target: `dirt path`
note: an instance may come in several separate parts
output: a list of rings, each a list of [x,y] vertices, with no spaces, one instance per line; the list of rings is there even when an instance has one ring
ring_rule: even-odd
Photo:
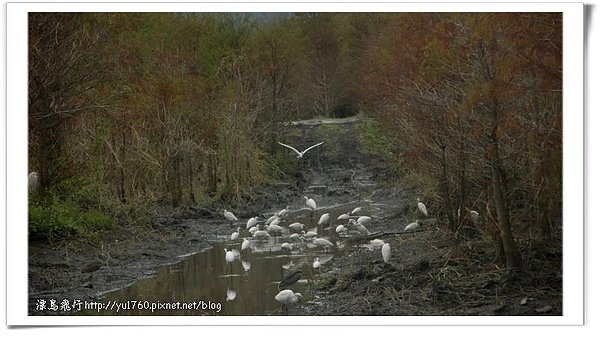
[[[315,299],[302,305],[302,315],[556,315],[562,312],[560,268],[546,257],[557,252],[544,252],[545,261],[551,269],[535,268],[517,280],[509,278],[493,262],[493,253],[479,233],[465,243],[454,245],[450,237],[437,227],[436,219],[429,219],[419,232],[380,237],[392,246],[392,264],[383,264],[380,251],[363,246],[368,240],[356,242],[359,248],[347,255],[335,259],[323,269],[314,290]],[[214,210],[188,210],[155,219],[155,225],[146,229],[119,230],[97,241],[83,241],[55,244],[31,243],[29,251],[29,303],[31,315],[49,315],[62,313],[35,310],[40,299],[94,300],[100,298],[103,293],[126,286],[138,280],[152,275],[159,266],[175,263],[188,255],[210,247],[214,243],[225,241],[232,230],[220,216],[221,206],[215,206]],[[255,215],[272,213],[288,205],[295,209],[303,207],[303,195],[314,197],[320,205],[359,204],[359,193],[351,179],[354,170],[356,179],[364,185],[361,197],[377,207],[372,215],[374,221],[368,226],[371,232],[399,232],[417,217],[415,192],[388,185],[383,164],[380,157],[367,151],[370,146],[362,135],[368,123],[358,118],[340,120],[323,119],[294,122],[285,127],[286,143],[301,149],[321,141],[326,142],[308,153],[299,164],[291,182],[286,182],[268,187],[252,201],[236,207],[238,218],[246,219]],[[100,268],[93,272],[82,272],[94,262]]]

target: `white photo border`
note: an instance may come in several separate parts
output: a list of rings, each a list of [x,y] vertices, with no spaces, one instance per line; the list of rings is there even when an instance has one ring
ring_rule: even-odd
[[[545,3],[392,3],[388,2],[362,3],[284,3],[280,2],[190,3],[29,3],[6,3],[6,113],[7,160],[6,243],[6,303],[7,325],[14,326],[28,325],[60,326],[77,325],[274,325],[273,317],[261,316],[230,316],[200,317],[178,316],[153,317],[83,316],[28,316],[27,174],[28,166],[27,71],[27,12],[563,12],[563,237],[563,316],[500,316],[496,317],[438,316],[411,316],[407,317],[385,316],[310,317],[310,325],[564,325],[582,325],[584,321],[584,168],[584,53],[584,3],[567,2]],[[307,325],[306,317],[287,317],[284,325]]]

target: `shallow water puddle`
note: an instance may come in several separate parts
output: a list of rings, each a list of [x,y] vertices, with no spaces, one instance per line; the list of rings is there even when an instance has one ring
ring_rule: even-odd
[[[188,256],[182,262],[159,268],[153,277],[139,281],[125,288],[105,294],[101,301],[108,309],[101,311],[81,311],[82,315],[279,315],[281,305],[274,298],[279,291],[278,284],[286,274],[297,270],[301,271],[301,278],[294,284],[280,289],[289,288],[304,295],[303,302],[310,301],[309,286],[316,272],[312,265],[318,256],[321,264],[321,270],[329,270],[328,262],[336,256],[344,254],[345,247],[344,236],[338,236],[334,226],[348,222],[336,220],[338,216],[351,211],[354,207],[346,204],[329,208],[322,208],[312,213],[308,210],[292,213],[281,225],[299,222],[305,224],[304,231],[312,230],[336,244],[336,248],[326,250],[308,241],[288,237],[295,232],[290,232],[286,229],[282,236],[272,237],[264,241],[253,239],[247,231],[243,230],[240,239],[219,244],[208,250]],[[330,213],[330,225],[316,225],[319,218],[325,211]],[[225,261],[225,249],[234,250],[235,259],[231,264]],[[251,241],[251,248],[239,253],[244,236]],[[298,306],[303,306],[296,304],[289,307],[289,314],[298,314]],[[292,244],[291,251],[284,250],[280,245],[285,242]],[[368,214],[368,208],[363,207],[362,215]]]

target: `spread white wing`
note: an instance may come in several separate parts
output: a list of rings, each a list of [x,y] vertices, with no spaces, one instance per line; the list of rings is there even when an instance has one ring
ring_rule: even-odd
[[[277,143],[292,150],[299,156],[300,156],[304,153],[300,153],[298,150],[291,146],[284,144],[280,142]]]
[[[303,153],[301,153],[302,155],[311,149],[316,147],[324,143],[325,142],[320,142],[320,143],[313,145],[301,152]]]

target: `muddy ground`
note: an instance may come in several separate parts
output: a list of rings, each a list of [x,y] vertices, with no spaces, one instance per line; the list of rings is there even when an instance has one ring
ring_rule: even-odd
[[[265,187],[251,200],[235,206],[214,205],[209,208],[191,208],[165,211],[146,228],[118,228],[98,240],[71,240],[54,243],[32,242],[29,248],[29,315],[69,314],[61,311],[37,311],[36,306],[40,299],[96,300],[107,292],[124,287],[140,279],[152,276],[158,267],[180,261],[190,254],[209,248],[212,244],[226,240],[233,229],[222,218],[221,213],[224,208],[235,212],[240,219],[272,213],[288,205],[295,209],[304,208],[304,194],[313,197],[321,206],[358,202],[359,197],[379,206],[368,229],[392,245],[392,258],[390,264],[383,264],[380,250],[371,250],[365,246],[347,255],[337,257],[321,270],[312,292],[314,297],[300,305],[294,313],[303,315],[562,315],[562,252],[559,240],[532,246],[530,241],[520,241],[526,267],[525,273],[510,275],[494,261],[494,251],[484,233],[476,228],[458,237],[447,232],[436,218],[423,219],[423,226],[415,232],[403,233],[403,227],[417,218],[416,193],[410,183],[391,174],[386,168],[379,154],[372,154],[362,134],[368,122],[355,118],[339,120],[320,120],[302,121],[288,125],[285,142],[303,149],[319,141],[326,142],[307,154],[287,181],[277,182]],[[358,192],[351,180],[351,170],[356,171],[356,178],[368,186]],[[525,239],[529,234],[528,228],[516,226],[515,237]],[[367,243],[370,239],[357,239],[357,243]],[[91,269],[99,267],[95,272],[84,272]]]

